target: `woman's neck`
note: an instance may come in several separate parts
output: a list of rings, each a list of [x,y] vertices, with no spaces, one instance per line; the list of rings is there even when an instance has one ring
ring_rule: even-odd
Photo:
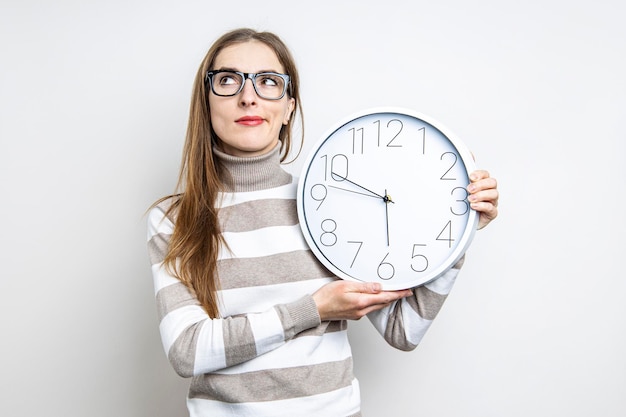
[[[251,157],[240,157],[229,155],[218,149],[214,145],[213,152],[220,165],[224,168],[226,172],[222,174],[222,179],[228,191],[235,192],[245,192],[262,190],[288,184],[292,179],[291,175],[282,169],[280,162],[280,141],[275,148],[269,152],[263,155]]]

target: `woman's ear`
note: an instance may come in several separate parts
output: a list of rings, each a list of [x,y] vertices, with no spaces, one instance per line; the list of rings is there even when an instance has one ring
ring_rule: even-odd
[[[285,116],[283,120],[283,125],[287,125],[288,124],[293,112],[295,108],[295,99],[290,97],[289,102],[286,112],[285,111]]]

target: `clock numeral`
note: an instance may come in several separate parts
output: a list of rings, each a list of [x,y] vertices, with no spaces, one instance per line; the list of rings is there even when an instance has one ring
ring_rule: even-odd
[[[316,209],[316,212],[320,208],[324,201],[327,196],[327,188],[322,184],[315,184],[311,187],[310,192],[311,198],[315,201],[319,202],[319,204]]]
[[[402,144],[394,143],[394,142],[399,136],[403,129],[403,122],[398,119],[392,119],[387,122],[387,129],[394,128],[394,132],[392,132],[392,138],[387,142],[386,147],[402,147]],[[381,128],[381,122],[382,121],[378,120],[372,123],[377,125],[377,146],[380,147],[381,145],[381,139],[382,135]]]
[[[441,155],[440,160],[444,161],[443,160],[446,155],[452,155],[452,164],[445,172],[440,178],[442,180],[456,180],[456,178],[452,177],[447,177],[458,161],[458,156],[453,152],[446,152]]]
[[[452,222],[450,219],[441,231],[435,240],[448,242],[448,245],[450,249],[452,247],[452,243],[455,239],[452,238]]]
[[[329,165],[328,160],[328,155],[324,154],[320,158],[324,160],[324,180],[327,181],[329,176],[333,179],[337,181],[342,181],[346,178],[348,178],[348,165],[349,161],[347,156],[343,154],[337,154],[332,157]]]
[[[334,232],[335,232],[337,228],[337,224],[334,220],[330,219],[324,219],[321,224],[321,228],[323,232],[320,236],[320,243],[325,246],[334,246],[337,242],[337,237]]]
[[[388,142],[386,146],[389,147],[402,147],[402,145],[400,144],[393,144],[393,143],[398,137],[403,129],[403,122],[397,119],[391,119],[387,124],[387,128],[389,128],[392,123],[397,126],[397,131],[390,141]]]
[[[424,255],[420,253],[416,253],[416,250],[420,247],[427,246],[424,244],[414,244],[413,247],[412,256],[411,269],[416,272],[424,272],[428,267],[428,258]]]
[[[357,138],[357,132],[360,132],[360,154],[363,154],[364,148],[364,130],[363,128],[355,129],[357,128],[352,128],[348,130],[353,133],[352,134],[352,154],[356,154],[357,152],[359,141]]]
[[[422,151],[422,155],[425,155],[426,137],[425,136],[426,129],[424,126],[417,131],[421,132]]]
[[[450,210],[454,215],[461,216],[466,215],[470,207],[467,198],[469,194],[466,188],[462,187],[456,187],[452,189],[451,194],[454,198],[455,193],[459,194],[459,193],[463,196],[459,199],[457,198],[454,202],[458,204],[454,207],[450,206]],[[455,208],[456,206],[457,210],[455,212]]]
[[[377,269],[377,273],[380,279],[384,280],[388,280],[392,278],[395,274],[395,270],[394,266],[390,263],[389,262],[385,262],[386,258],[390,255],[387,253],[379,265]]]
[[[381,129],[380,124],[381,124],[380,120],[376,120],[378,121],[373,122],[373,124],[377,125],[377,146],[380,147],[381,133]]]
[[[354,257],[350,265],[350,268],[352,268],[357,257],[360,251],[363,244],[363,242],[361,241],[349,241],[346,243],[353,244],[357,244],[358,246]]]

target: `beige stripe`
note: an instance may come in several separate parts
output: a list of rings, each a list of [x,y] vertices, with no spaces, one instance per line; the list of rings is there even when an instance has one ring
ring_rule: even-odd
[[[221,224],[222,232],[243,232],[255,230],[265,227],[278,226],[291,226],[298,223],[296,204],[296,200],[274,199],[258,200],[220,209],[219,213]],[[158,233],[152,237],[148,243],[148,251],[152,265],[162,262],[166,255],[171,234]]]
[[[338,332],[347,330],[348,326],[348,322],[345,320],[338,321],[327,321],[323,322],[318,326],[301,332],[297,334],[294,338],[298,338],[306,336],[321,336],[326,333]]]
[[[200,305],[200,303],[187,287],[181,282],[173,284],[163,288],[157,293],[156,298],[157,312],[160,321],[170,312],[182,307],[193,305]]]
[[[219,211],[220,225],[222,233],[229,232],[244,232],[272,226],[290,226],[298,223],[296,204],[296,200],[292,199],[267,199],[263,200],[256,200],[222,208]]]
[[[232,366],[247,361],[256,357],[256,344],[254,339],[254,335],[252,331],[248,320],[238,319],[234,317],[223,319],[223,333],[226,361],[226,366]]]
[[[194,364],[196,353],[196,349],[201,328],[204,322],[202,321],[194,324],[184,331],[181,334],[172,345],[168,353],[168,357],[173,367],[179,375],[192,376],[194,371]]]
[[[225,259],[218,262],[218,274],[221,279],[221,288],[225,290],[258,286],[288,283],[334,276],[318,262],[309,250],[278,254],[259,258],[245,258]]]
[[[267,401],[276,401],[320,394],[343,388],[351,385],[354,378],[352,370],[353,365],[351,357],[342,361],[326,363],[308,366],[266,370],[234,375],[206,374],[193,378],[189,393],[189,398],[199,398],[231,403]]]
[[[411,351],[417,346],[408,342],[405,335],[405,326],[402,315],[402,302],[397,302],[388,318],[387,324],[385,330],[384,339],[391,345],[400,350],[407,351]]]
[[[297,334],[303,331],[320,325],[321,323],[316,303],[311,295],[306,295],[290,303],[276,305],[275,310],[279,317],[282,325],[285,340],[291,339]]]
[[[445,295],[438,294],[425,288],[427,287],[422,286],[413,289],[415,296],[406,298],[408,305],[421,317],[427,320],[433,320],[441,308],[446,298]],[[405,336],[406,324],[403,322],[402,311],[403,302],[397,302],[388,318],[384,336],[385,340],[393,346],[401,350],[410,351],[417,346],[408,341]]]
[[[410,297],[406,299],[411,308],[419,314],[419,316],[427,320],[434,320],[441,308],[447,296],[433,292],[423,285],[414,289],[415,297]]]
[[[172,236],[168,234],[159,233],[151,237],[148,243],[148,252],[152,266],[163,261],[166,255],[170,238]]]

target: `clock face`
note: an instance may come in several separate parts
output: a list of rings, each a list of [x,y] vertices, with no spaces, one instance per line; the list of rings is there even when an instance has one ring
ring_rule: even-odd
[[[478,217],[467,201],[468,172],[473,171],[473,159],[465,146],[440,125],[422,115],[407,110],[390,108],[370,110],[350,117],[333,128],[316,144],[305,162],[298,186],[298,215],[305,238],[313,253],[328,269],[342,279],[381,283],[384,289],[393,290],[416,287],[435,279],[454,265],[467,249],[476,228]]]

